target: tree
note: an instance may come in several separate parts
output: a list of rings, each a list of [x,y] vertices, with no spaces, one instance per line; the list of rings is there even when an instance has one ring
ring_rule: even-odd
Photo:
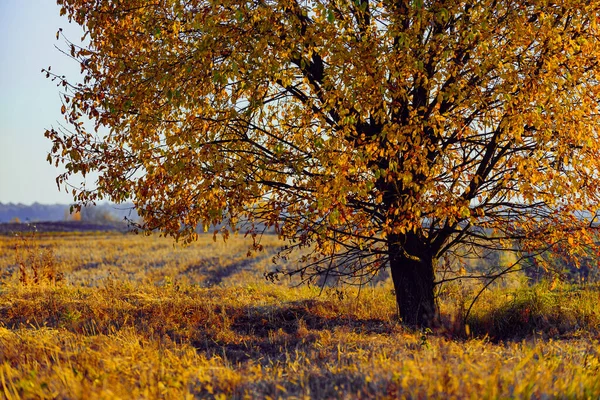
[[[70,218],[70,220],[75,221],[81,221],[82,219],[81,211],[77,210],[79,211],[75,211],[71,214],[69,214]]]
[[[402,321],[411,326],[429,325],[436,314],[434,291],[438,261],[456,251],[500,249],[533,253],[561,245],[572,255],[592,244],[600,193],[599,88],[599,0],[481,0],[315,1],[279,0],[247,2],[234,0],[115,0],[111,1],[59,0],[62,14],[83,27],[88,45],[84,48],[69,43],[71,56],[80,62],[84,82],[76,84],[45,70],[65,88],[62,111],[71,129],[50,129],[45,134],[54,142],[50,162],[64,162],[68,171],[57,179],[63,185],[73,173],[99,172],[97,188],[73,190],[80,204],[103,199],[134,202],[147,230],[157,229],[184,241],[194,241],[198,224],[223,226],[225,236],[242,220],[254,236],[262,225],[272,227],[294,247],[313,249],[307,263],[295,270],[305,278],[318,274],[336,274],[362,281],[386,266],[390,268]],[[94,122],[95,130],[86,128],[85,116]]]

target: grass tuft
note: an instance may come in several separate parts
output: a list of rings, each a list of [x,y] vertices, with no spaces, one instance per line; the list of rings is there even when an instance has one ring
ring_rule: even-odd
[[[589,284],[585,286],[579,286],[568,284],[561,284],[551,289],[549,283],[543,282],[529,287],[523,287],[515,290],[503,292],[499,290],[489,294],[479,301],[475,310],[467,322],[472,332],[478,335],[487,335],[496,340],[520,340],[528,336],[537,335],[546,338],[572,337],[585,333],[595,335],[600,334],[600,311],[597,306],[600,302],[600,286],[596,284]]]

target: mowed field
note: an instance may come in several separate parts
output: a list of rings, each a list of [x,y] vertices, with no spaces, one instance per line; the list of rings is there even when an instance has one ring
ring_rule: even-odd
[[[281,243],[275,236],[263,237],[264,251],[247,256],[250,240],[233,236],[226,244],[207,235],[187,248],[176,247],[170,239],[118,233],[84,233],[38,234],[33,237],[0,236],[0,396],[8,399],[29,398],[109,399],[170,398],[585,398],[600,398],[600,291],[597,285],[538,284],[534,286],[507,285],[484,293],[473,309],[466,330],[460,317],[475,292],[458,285],[445,287],[438,297],[442,316],[439,328],[413,332],[397,324],[395,304],[390,283],[340,290],[305,286],[293,287],[299,282],[284,280],[275,283],[266,281],[263,274],[273,269],[272,259]]]

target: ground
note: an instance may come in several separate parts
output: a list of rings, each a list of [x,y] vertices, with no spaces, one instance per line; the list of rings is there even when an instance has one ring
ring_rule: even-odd
[[[460,286],[447,287],[440,295],[441,321],[433,331],[411,331],[399,325],[390,283],[345,290],[300,286],[294,281],[267,282],[263,274],[273,268],[272,259],[281,243],[273,235],[263,238],[264,251],[247,256],[250,241],[238,236],[226,243],[207,234],[190,247],[181,248],[168,239],[115,232],[84,232],[38,233],[33,236],[0,236],[0,393],[7,398],[331,398],[540,398],[544,397],[593,398],[600,397],[600,311],[596,310],[600,295],[597,284],[495,288],[476,303],[466,328],[460,316],[473,293]]]

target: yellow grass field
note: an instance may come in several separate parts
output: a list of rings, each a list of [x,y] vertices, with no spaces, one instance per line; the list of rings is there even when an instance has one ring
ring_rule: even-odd
[[[114,233],[72,233],[64,234],[40,234],[27,239],[0,235],[0,397],[9,399],[30,398],[108,399],[263,398],[579,398],[600,399],[600,289],[593,285],[580,286],[539,284],[533,287],[492,289],[475,306],[466,332],[456,318],[472,294],[458,286],[445,288],[439,298],[443,321],[432,331],[409,331],[396,322],[395,304],[389,284],[340,291],[295,285],[291,281],[267,282],[262,274],[272,268],[272,258],[281,243],[274,237],[263,237],[264,251],[247,257],[250,241],[235,236],[226,244],[207,235],[188,248],[175,247],[170,239]]]

